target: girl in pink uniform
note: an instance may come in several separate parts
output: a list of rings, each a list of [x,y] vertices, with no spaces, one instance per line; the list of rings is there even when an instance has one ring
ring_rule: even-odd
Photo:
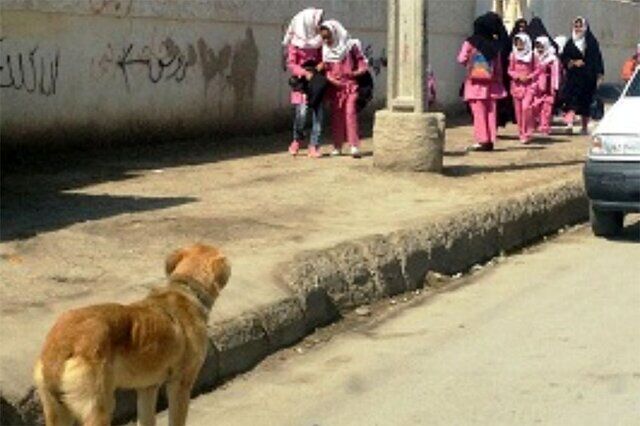
[[[560,63],[558,58],[549,38],[546,36],[541,36],[535,39],[535,73],[534,81],[535,85],[534,114],[538,119],[538,130],[545,135],[550,135],[550,127],[553,114],[553,108],[560,85]]]
[[[308,8],[301,11],[292,19],[282,42],[287,50],[287,66],[292,76],[302,79],[311,80],[313,73],[307,67],[311,67],[320,70],[322,66],[322,40],[318,32],[323,13],[322,9]],[[293,89],[291,93],[291,102],[294,107],[293,140],[289,147],[289,152],[294,156],[298,154],[304,135],[307,113],[311,108],[312,116],[312,128],[308,153],[309,157],[318,158],[322,156],[319,147],[322,127],[323,115],[322,105],[310,108],[307,101],[307,96],[302,89]]]
[[[534,128],[533,107],[533,103],[535,91],[534,73],[535,69],[534,65],[532,45],[530,37],[525,33],[520,33],[514,36],[514,49],[511,55],[509,65],[509,74],[511,78],[511,86],[510,91],[514,100],[514,105],[520,140],[523,143],[528,143]]]
[[[368,66],[367,61],[362,52],[359,40],[351,38],[348,32],[338,21],[328,20],[321,24],[320,33],[323,40],[322,57],[323,63],[330,86],[327,94],[330,100],[331,108],[331,120],[334,150],[330,153],[334,156],[341,155],[341,149],[345,138],[351,147],[351,154],[355,159],[360,157],[356,103],[358,95],[358,86],[356,78],[366,72]]]
[[[467,74],[464,84],[463,95],[465,100],[469,105],[473,115],[475,143],[467,149],[475,151],[492,151],[497,137],[497,120],[496,101],[507,96],[502,82],[503,76],[500,54],[500,45],[497,40],[498,30],[487,16],[483,15],[474,21],[474,34],[464,42],[458,55],[458,62],[467,67]]]

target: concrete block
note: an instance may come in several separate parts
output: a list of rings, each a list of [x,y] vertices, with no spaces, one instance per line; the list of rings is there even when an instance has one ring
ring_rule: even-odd
[[[219,355],[219,377],[222,379],[231,377],[237,374],[248,370],[270,353],[267,335],[257,315],[251,314],[246,314],[229,321],[213,325],[211,329],[210,338]]]
[[[301,301],[295,297],[291,297],[262,308],[258,313],[268,339],[270,352],[273,352],[281,348],[289,346],[300,340],[306,333],[305,318]]]
[[[339,310],[333,301],[324,289],[317,287],[303,294],[301,298],[304,306],[305,326],[308,333],[310,333],[317,328],[327,325],[340,318]]]
[[[445,118],[443,113],[414,113],[392,112],[388,110],[381,110],[376,113],[373,132],[374,158],[374,166],[383,169],[395,171],[426,172],[441,172],[443,163],[443,155],[445,139]]]

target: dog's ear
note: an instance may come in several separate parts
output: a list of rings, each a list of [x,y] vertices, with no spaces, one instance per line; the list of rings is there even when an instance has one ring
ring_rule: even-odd
[[[224,287],[227,283],[230,277],[231,273],[231,267],[229,261],[224,255],[220,255],[210,260],[210,269],[213,275],[213,280],[217,283],[220,288]]]
[[[178,249],[168,255],[165,261],[165,271],[167,276],[171,275],[171,274],[175,269],[177,265],[183,258],[185,254],[185,249]]]

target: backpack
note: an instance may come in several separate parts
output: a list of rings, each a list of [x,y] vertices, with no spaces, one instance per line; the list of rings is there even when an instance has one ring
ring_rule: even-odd
[[[493,66],[479,50],[475,50],[472,54],[469,60],[468,65],[468,78],[475,82],[489,82],[493,80]]]
[[[373,78],[368,68],[366,72],[356,77],[356,81],[358,85],[358,94],[356,102],[356,111],[359,112],[363,110],[369,102],[373,99],[374,89],[374,83]],[[354,66],[357,62],[357,59],[353,50],[352,51],[352,58]]]

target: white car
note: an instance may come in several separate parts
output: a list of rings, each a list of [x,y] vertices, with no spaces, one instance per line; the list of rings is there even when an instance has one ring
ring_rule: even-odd
[[[640,66],[624,89],[621,96],[607,112],[592,134],[592,140],[584,170],[585,189],[590,200],[590,220],[594,234],[600,236],[614,236],[622,230],[625,213],[640,212]]]

